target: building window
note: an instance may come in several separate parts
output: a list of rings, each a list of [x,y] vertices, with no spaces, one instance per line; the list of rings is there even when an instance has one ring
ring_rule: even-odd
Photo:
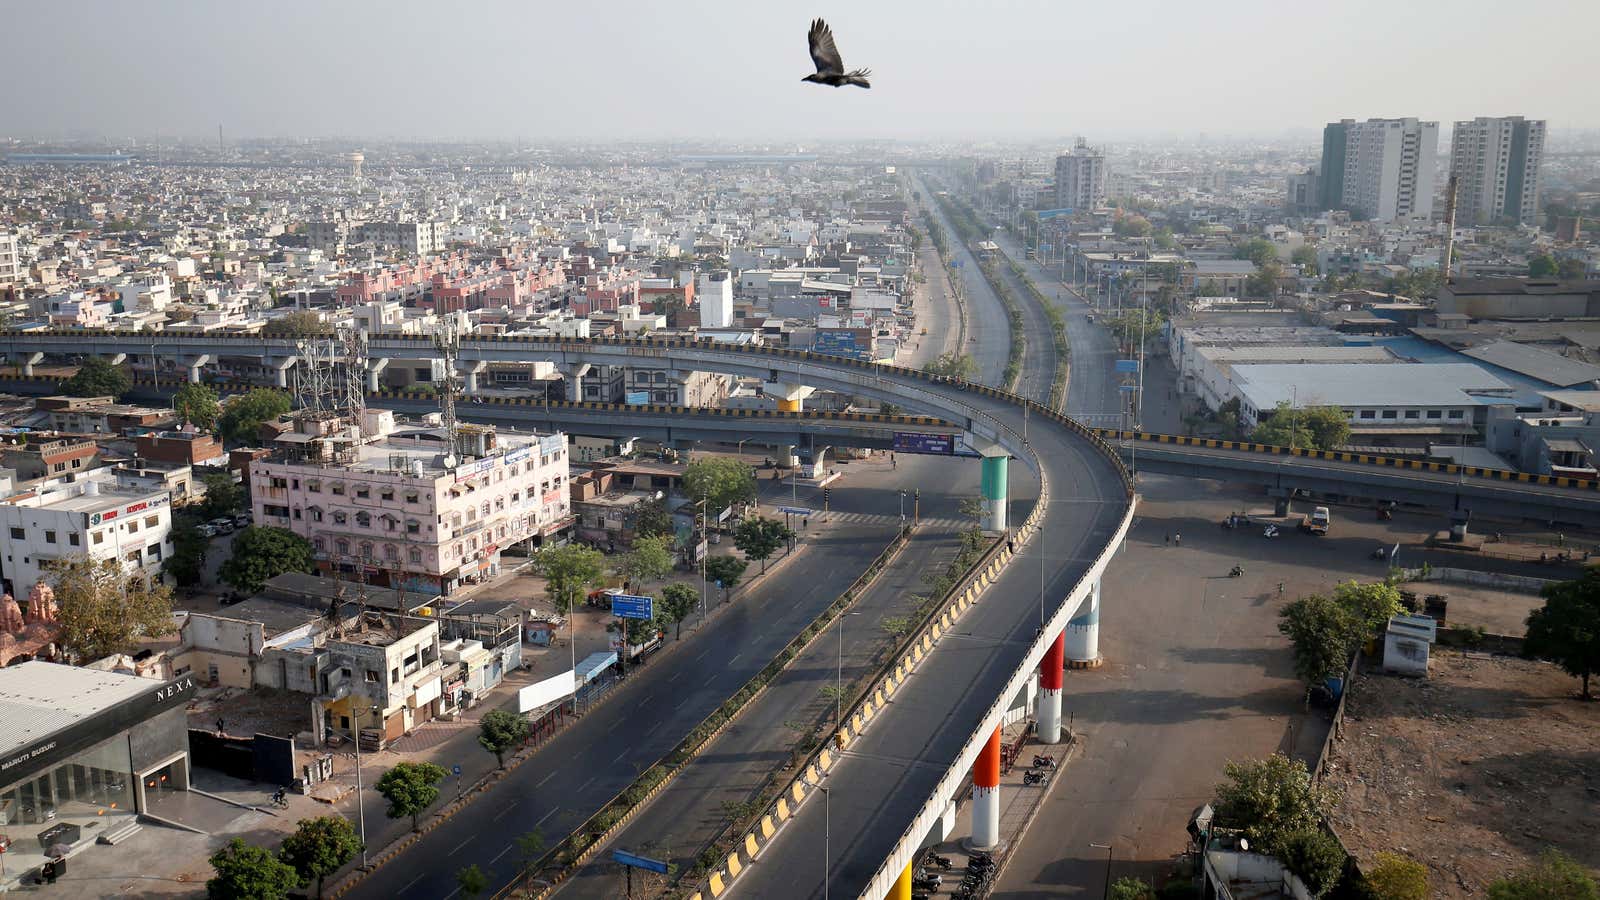
[[[319,508],[314,506],[312,507],[308,507],[306,510],[311,521],[315,522],[319,522],[323,521],[323,511]]]
[[[362,559],[369,560],[373,559],[373,545],[369,542],[362,542],[360,545],[360,555]]]
[[[370,497],[370,489],[364,485],[360,485],[355,488],[355,497],[362,499],[366,499]]]
[[[11,527],[9,531],[11,539],[16,540],[22,540],[25,536],[25,532],[23,528],[15,527]]]
[[[271,517],[286,518],[290,517],[290,511],[287,506],[269,505],[263,505],[262,510],[264,515]]]
[[[348,540],[340,539],[336,543],[336,547],[337,553],[341,556],[349,556],[350,544]]]
[[[383,488],[380,494],[380,499],[387,502],[392,502],[395,497],[395,491],[391,488]]]
[[[341,525],[346,523],[348,519],[348,514],[341,510],[336,510],[333,514],[333,519],[335,523]]]
[[[1420,419],[1420,410],[1409,409],[1405,411],[1405,419]]]
[[[364,672],[366,683],[379,683],[379,673],[369,669]]]
[[[1382,418],[1386,420],[1391,420],[1396,419],[1398,414],[1396,410],[1382,410]]]
[[[56,532],[52,530],[45,530],[45,542],[53,544],[57,542]]]
[[[406,522],[406,532],[409,534],[420,534],[421,526],[419,521],[415,519],[408,519]]]
[[[420,564],[422,561],[422,553],[420,549],[412,548],[408,552],[408,558],[411,563],[416,564]]]
[[[129,520],[127,523],[127,532],[131,534],[139,532],[139,523],[135,520]]]
[[[159,517],[155,516],[145,517],[144,524],[146,528],[156,528],[159,524]]]
[[[384,549],[385,559],[392,561],[398,560],[399,555],[397,546],[390,544],[386,544]]]
[[[416,492],[408,492],[405,496],[405,502],[409,504],[414,504],[419,502],[419,494]]]
[[[357,512],[356,519],[357,525],[363,528],[368,528],[371,524],[371,515],[365,511]]]
[[[312,542],[314,549],[319,553],[324,552],[326,547],[324,538],[320,537],[315,537]]]
[[[1464,412],[1458,409],[1448,410],[1448,418],[1453,419],[1460,419],[1464,418]]]
[[[344,483],[336,482],[331,484],[330,489],[332,494],[342,496],[346,493],[345,487]]]
[[[92,535],[92,543],[95,545],[99,545],[103,543],[104,539],[104,532],[94,532]]]
[[[322,489],[320,481],[308,481],[306,483],[306,491],[314,493],[320,493]]]
[[[1359,419],[1370,420],[1376,418],[1376,412],[1373,410],[1361,410],[1359,414]]]
[[[1442,411],[1438,410],[1428,410],[1426,417],[1431,420],[1434,420],[1442,418]]]
[[[147,555],[151,560],[158,561],[162,560],[162,548],[160,543],[156,543],[148,546],[146,551]]]
[[[81,542],[80,535],[74,532],[69,534],[69,544],[72,546],[79,546]]]

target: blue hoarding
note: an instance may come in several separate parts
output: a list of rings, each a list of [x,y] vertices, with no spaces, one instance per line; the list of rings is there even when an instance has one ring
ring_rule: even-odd
[[[895,452],[947,455],[954,455],[955,439],[953,435],[921,433],[896,432],[893,437],[892,448]]]
[[[612,855],[614,861],[622,865],[660,873],[667,874],[669,866],[665,862],[641,856],[614,848]]]
[[[1119,373],[1124,373],[1133,374],[1138,372],[1139,368],[1139,364],[1137,360],[1127,359],[1120,359],[1115,361],[1115,371]]]
[[[611,597],[611,611],[612,615],[619,618],[648,620],[653,619],[653,598],[618,594]]]
[[[625,401],[627,405],[646,405],[650,403],[650,392],[646,391],[628,391],[625,395]]]

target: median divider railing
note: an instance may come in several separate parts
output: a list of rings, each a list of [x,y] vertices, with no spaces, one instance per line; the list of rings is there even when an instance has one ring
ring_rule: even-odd
[[[901,531],[855,581],[760,670],[742,688],[709,715],[672,750],[650,766],[577,829],[529,869],[528,873],[539,873],[537,886],[529,883],[531,874],[519,878],[492,895],[498,900],[519,896],[542,899],[568,878],[635,817],[645,804],[677,777],[698,752],[721,734],[787,664],[828,627],[880,573],[909,540],[911,531]]]

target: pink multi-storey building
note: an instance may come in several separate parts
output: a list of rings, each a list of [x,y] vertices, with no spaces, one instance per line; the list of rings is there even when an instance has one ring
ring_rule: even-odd
[[[309,421],[299,424],[271,457],[250,461],[255,523],[289,529],[312,542],[321,572],[360,573],[369,583],[403,587],[409,591],[446,594],[461,585],[498,574],[502,549],[525,541],[537,545],[571,524],[566,443],[564,434],[504,434],[484,426],[460,426],[456,452],[447,452],[445,434],[439,427],[392,430],[392,417],[384,412],[368,410],[368,429],[382,436],[358,440],[355,427],[345,422]]]

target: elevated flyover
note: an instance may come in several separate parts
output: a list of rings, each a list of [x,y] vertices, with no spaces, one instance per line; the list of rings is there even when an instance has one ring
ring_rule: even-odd
[[[1283,447],[1253,443],[1096,428],[1096,433],[1115,446],[1120,455],[1140,471],[1261,485],[1285,505],[1296,491],[1416,505],[1480,517],[1535,520],[1590,529],[1600,528],[1600,482],[1588,479],[1533,474],[1380,455]]]

